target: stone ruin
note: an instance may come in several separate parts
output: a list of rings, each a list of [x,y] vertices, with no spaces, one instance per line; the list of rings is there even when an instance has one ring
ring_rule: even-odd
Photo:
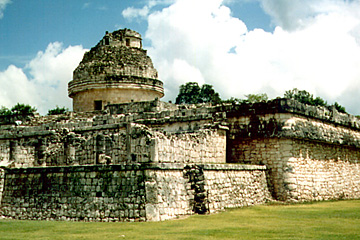
[[[126,73],[122,70],[121,54],[141,51],[141,36],[136,32],[126,29],[106,34],[97,46],[84,56],[83,60],[74,72],[74,80],[69,83],[69,95],[96,96],[89,98],[83,110],[84,103],[73,98],[77,111],[55,116],[37,116],[15,123],[15,119],[1,120],[0,129],[0,215],[13,219],[84,221],[159,221],[195,214],[213,213],[229,208],[263,204],[270,201],[299,202],[344,199],[355,199],[360,197],[360,122],[356,117],[323,107],[308,106],[291,99],[280,99],[253,104],[219,104],[178,105],[160,101],[162,85],[150,61],[146,60],[153,75],[142,75],[141,82],[133,69]],[[111,67],[107,66],[103,72],[93,72],[96,61],[91,59],[104,59],[108,46],[115,47],[108,53],[118,56]],[[150,99],[143,93],[145,99],[132,99],[132,92],[137,90],[154,93]],[[128,89],[127,98],[115,97],[118,89]],[[126,66],[139,62],[136,55]],[[153,79],[155,84],[151,90],[148,84]],[[105,103],[99,110],[96,101]],[[109,93],[114,90],[114,94],[102,95],[101,91]],[[114,74],[120,77],[106,77]]]

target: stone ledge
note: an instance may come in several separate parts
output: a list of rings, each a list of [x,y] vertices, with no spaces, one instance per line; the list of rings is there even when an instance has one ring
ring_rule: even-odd
[[[270,114],[281,113],[290,113],[315,119],[317,119],[339,125],[359,130],[360,128],[360,120],[353,115],[345,113],[339,113],[335,108],[330,109],[325,107],[313,106],[301,103],[293,99],[289,99],[281,98],[282,99],[277,99],[266,102],[263,102],[251,104],[241,104],[237,105],[225,104],[216,106],[219,111],[227,112],[227,118],[232,117],[249,116]]]
[[[232,171],[243,171],[266,170],[266,166],[260,165],[231,164],[193,164],[171,163],[160,163],[142,164],[138,163],[136,164],[127,164],[105,165],[89,165],[67,166],[36,167],[26,168],[9,168],[1,167],[0,169],[4,169],[7,174],[14,174],[49,173],[58,173],[81,172],[106,171],[126,171],[137,170],[141,171],[146,170],[183,170],[186,166],[195,165],[199,166],[205,170],[216,170],[221,171],[225,170]]]

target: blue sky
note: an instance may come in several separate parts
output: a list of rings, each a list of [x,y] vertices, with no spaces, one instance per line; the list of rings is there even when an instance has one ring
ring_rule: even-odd
[[[122,28],[130,28],[140,32],[143,36],[146,31],[147,23],[145,19],[137,19],[133,21],[123,18],[122,11],[130,7],[137,7],[142,8],[147,1],[141,0],[137,1],[125,0],[90,1],[57,0],[12,0],[3,11],[4,16],[0,21],[0,50],[0,70],[4,70],[11,64],[18,66],[24,66],[27,62],[35,57],[38,51],[45,50],[48,44],[57,41],[62,42],[64,46],[73,45],[80,45],[88,49],[97,44],[104,34],[105,31],[112,31]],[[228,3],[233,9],[233,15],[242,18],[250,29],[260,27],[271,31],[270,17],[263,12],[258,2],[246,2],[238,1]],[[156,9],[168,6],[170,2],[159,5]],[[144,38],[144,43],[148,43]]]
[[[295,87],[306,90],[317,96],[323,97],[330,103],[337,101],[354,114],[360,114],[360,110],[355,100],[360,94],[360,0],[160,0],[141,0],[137,1],[123,0],[76,0],[0,0],[0,106],[10,107],[19,102],[35,105],[42,114],[57,105],[71,108],[71,100],[67,96],[67,82],[71,80],[73,71],[81,59],[83,54],[100,40],[106,31],[112,31],[122,28],[130,28],[142,33],[144,45],[158,70],[160,78],[164,83],[166,96],[162,100],[172,100],[176,97],[179,85],[191,81],[212,84],[224,99],[231,97],[244,98],[245,93],[266,93],[271,97],[282,96],[285,91]]]

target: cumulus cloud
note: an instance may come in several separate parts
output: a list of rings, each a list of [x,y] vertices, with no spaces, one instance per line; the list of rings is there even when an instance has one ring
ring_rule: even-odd
[[[11,0],[0,0],[0,19],[3,18],[4,14],[3,14],[5,9],[7,5],[11,3]]]
[[[124,18],[131,20],[135,18],[146,18],[148,15],[150,10],[148,6],[144,6],[143,8],[139,9],[140,8],[129,7],[122,11],[122,14]]]
[[[273,32],[267,32],[261,29],[248,31],[244,23],[240,19],[233,17],[231,10],[220,0],[178,0],[171,5],[159,11],[151,12],[148,17],[148,27],[145,37],[151,40],[152,46],[148,49],[166,89],[166,100],[174,99],[178,92],[178,85],[191,81],[204,82],[213,85],[223,98],[236,97],[242,98],[246,94],[267,92],[271,97],[282,96],[285,91],[295,87],[306,90],[331,102],[337,101],[344,105],[351,113],[360,114],[357,104],[354,100],[360,93],[360,48],[359,44],[360,28],[360,1],[326,0],[313,1],[309,0],[295,0],[291,1],[283,0],[260,0],[265,11],[271,15],[274,22],[277,26]]]
[[[156,6],[161,5],[168,5],[174,2],[176,0],[149,0],[145,6],[141,8],[128,7],[122,11],[122,16],[126,19],[130,21],[135,20],[133,19],[138,19],[142,20],[147,18],[150,13],[151,9]]]
[[[41,114],[46,114],[48,109],[53,109],[56,105],[71,108],[71,100],[67,95],[67,84],[72,78],[72,73],[81,60],[85,50],[80,46],[71,46],[64,48],[60,42],[55,42],[49,44],[45,52],[40,51],[35,58],[28,63],[24,69],[19,68],[13,65],[9,66],[6,70],[0,73],[0,85],[4,86],[0,94],[0,104],[9,108],[13,106],[17,103],[22,103],[29,104],[36,107]]]

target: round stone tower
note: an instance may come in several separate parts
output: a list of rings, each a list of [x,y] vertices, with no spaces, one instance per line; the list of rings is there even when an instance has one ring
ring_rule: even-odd
[[[82,112],[98,110],[102,110],[106,104],[125,103],[135,101],[150,101],[164,96],[163,83],[158,78],[158,74],[146,50],[142,49],[142,40],[140,34],[129,29],[122,29],[110,33],[106,32],[105,36],[98,44],[85,54],[82,60],[73,73],[73,80],[68,83],[68,94],[73,100],[73,112]]]

